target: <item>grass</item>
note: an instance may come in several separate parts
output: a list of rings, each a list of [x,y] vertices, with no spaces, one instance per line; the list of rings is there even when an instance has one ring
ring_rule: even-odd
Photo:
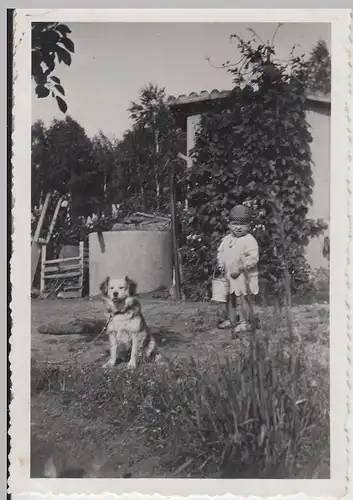
[[[328,309],[321,306],[303,306],[293,309],[294,337],[291,342],[281,319],[275,332],[272,311],[267,309],[262,315],[262,328],[255,335],[232,341],[218,340],[223,333],[212,330],[215,312],[210,305],[195,306],[163,304],[165,321],[174,326],[182,314],[184,319],[179,325],[190,344],[171,347],[168,361],[161,365],[145,364],[134,373],[117,368],[108,374],[96,363],[46,365],[32,359],[32,476],[43,475],[43,459],[54,449],[73,466],[81,465],[96,470],[97,476],[120,477],[130,473],[134,477],[217,477],[246,478],[300,478],[329,477],[329,380],[327,359],[321,359],[328,342]],[[150,312],[150,321],[162,321],[154,305]]]

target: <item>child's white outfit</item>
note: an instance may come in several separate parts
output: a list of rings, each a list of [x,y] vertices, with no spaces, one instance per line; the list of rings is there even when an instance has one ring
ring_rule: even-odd
[[[218,249],[217,259],[220,266],[224,268],[225,274],[229,284],[229,294],[234,293],[237,297],[249,294],[257,295],[259,291],[257,265],[259,258],[259,250],[257,240],[249,233],[241,237],[236,237],[231,234],[224,237]],[[245,268],[246,273],[242,272],[236,279],[231,278],[231,274],[236,273]]]

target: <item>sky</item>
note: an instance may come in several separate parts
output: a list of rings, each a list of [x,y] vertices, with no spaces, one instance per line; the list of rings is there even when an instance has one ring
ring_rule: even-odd
[[[101,130],[109,137],[121,138],[123,134],[132,124],[127,110],[132,101],[138,100],[140,89],[150,82],[166,88],[167,95],[177,95],[216,89],[223,90],[232,88],[231,75],[220,66],[227,61],[235,62],[239,60],[239,53],[235,41],[230,41],[230,34],[237,34],[247,39],[251,38],[250,27],[264,41],[271,40],[277,25],[272,23],[120,23],[70,23],[71,37],[75,45],[71,66],[57,65],[54,74],[60,78],[65,91],[69,115],[85,128],[87,134],[92,137]],[[330,49],[330,25],[315,23],[289,23],[280,27],[275,38],[276,57],[286,60],[294,44],[298,44],[297,55],[310,52],[319,39],[324,40]],[[54,119],[64,119],[53,98],[37,99],[32,83],[32,123],[41,118],[47,126]]]

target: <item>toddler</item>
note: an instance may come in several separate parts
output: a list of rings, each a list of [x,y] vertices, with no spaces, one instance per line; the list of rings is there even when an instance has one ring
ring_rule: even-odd
[[[242,205],[237,205],[230,211],[229,224],[230,234],[224,237],[218,249],[217,259],[219,268],[223,271],[228,283],[228,294],[227,301],[224,305],[222,311],[223,321],[218,327],[222,329],[235,327],[235,333],[245,332],[251,329],[250,324],[250,309],[253,300],[253,296],[259,293],[257,264],[259,259],[259,253],[257,241],[248,231],[248,226],[251,219],[250,209]]]

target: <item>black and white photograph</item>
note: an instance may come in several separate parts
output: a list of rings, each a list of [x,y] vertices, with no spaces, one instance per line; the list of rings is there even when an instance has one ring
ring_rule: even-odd
[[[29,295],[29,288],[21,292],[20,254],[22,250],[22,288],[29,280],[30,297],[16,328],[25,325],[28,374],[15,355],[13,363],[29,393],[13,402],[29,412],[25,430],[29,454],[20,451],[35,492],[93,493],[91,489],[60,489],[60,480],[80,478],[78,485],[91,484],[89,479],[121,479],[129,491],[140,491],[134,479],[235,480],[272,480],[271,494],[281,494],[278,480],[312,480],[304,484],[325,484],[334,497],[344,493],[346,463],[344,435],[347,348],[345,306],[345,261],[348,247],[346,175],[348,150],[344,130],[344,94],[347,90],[342,41],[348,43],[348,26],[339,31],[339,17],[310,16],[304,21],[289,15],[267,17],[223,15],[222,21],[176,19],[120,22],[89,17],[51,12],[28,20],[26,72],[30,70],[29,113],[26,119],[26,158],[27,174],[15,156],[17,192],[14,221],[23,213],[24,220],[14,233],[14,293]],[[21,314],[20,296],[14,296],[14,314]],[[350,18],[341,12],[342,25]],[[310,491],[297,486],[293,493]],[[29,235],[17,234],[27,226]],[[17,379],[14,394],[22,388]]]

